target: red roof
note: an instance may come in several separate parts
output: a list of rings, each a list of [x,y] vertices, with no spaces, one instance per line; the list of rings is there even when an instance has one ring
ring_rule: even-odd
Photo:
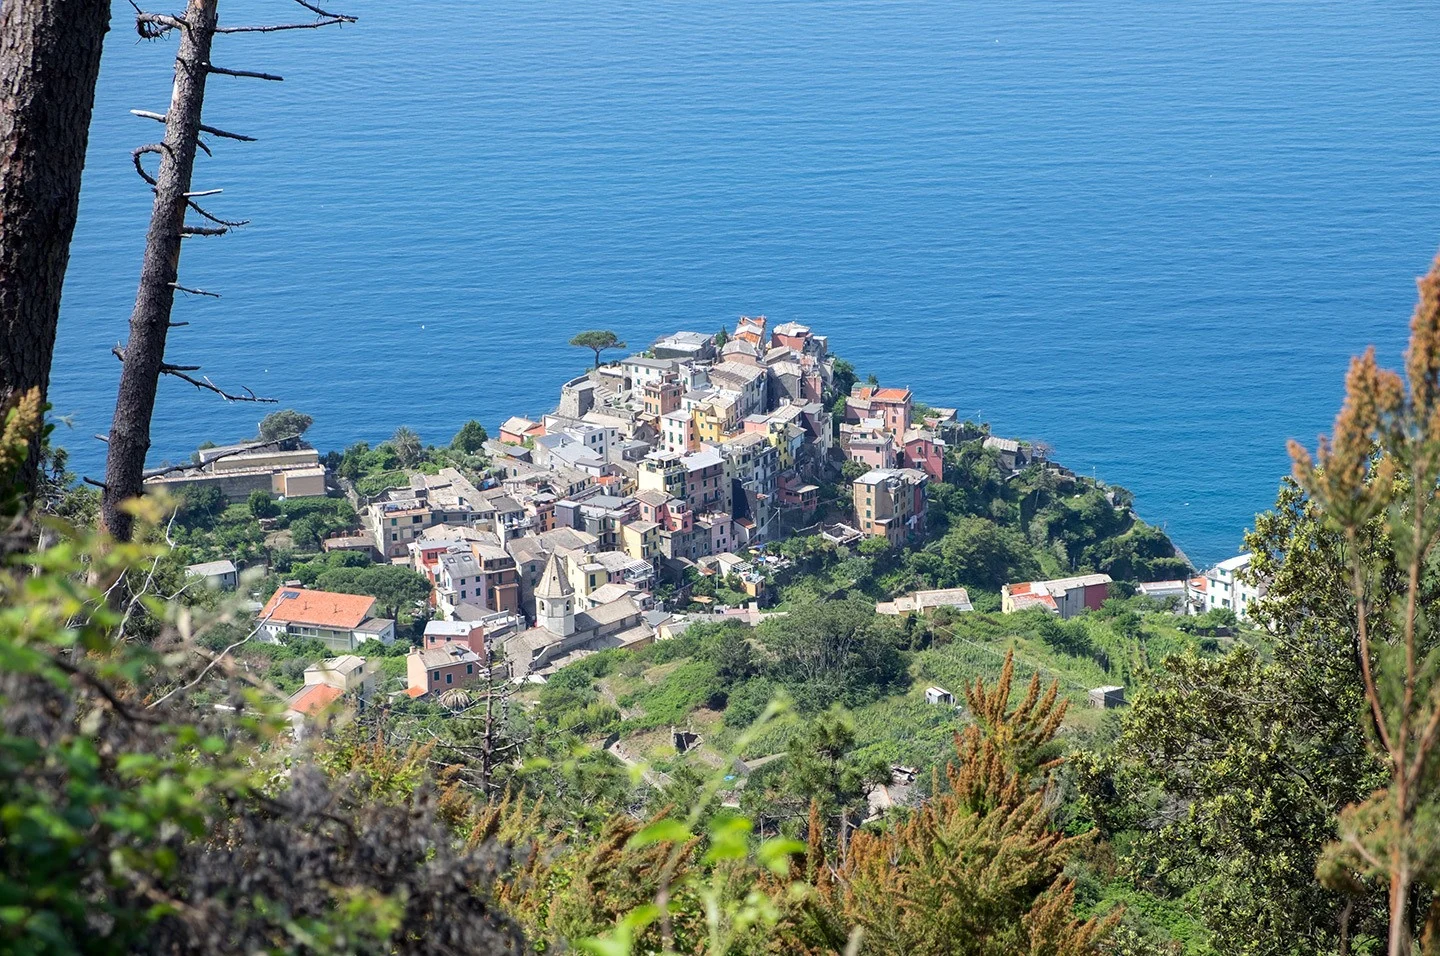
[[[289,699],[289,709],[304,714],[311,714],[321,711],[343,695],[343,690],[327,684],[313,684],[306,686]]]
[[[870,397],[873,401],[886,402],[904,402],[910,399],[911,393],[908,388],[881,388],[874,391]]]
[[[369,615],[375,603],[374,597],[283,587],[276,591],[260,614],[260,619],[278,623],[291,623],[345,630],[357,628]]]
[[[417,698],[427,694],[427,689],[422,687],[409,687],[405,690],[407,695],[412,698]]]
[[[1012,591],[1011,595],[1014,600],[1014,606],[1018,609],[1039,605],[1047,607],[1052,610],[1056,610],[1057,608],[1054,598],[1048,593],[1041,594],[1019,593]]]

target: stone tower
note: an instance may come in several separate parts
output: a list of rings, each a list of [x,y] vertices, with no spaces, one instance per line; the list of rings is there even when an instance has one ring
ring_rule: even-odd
[[[575,596],[564,569],[565,565],[558,553],[552,553],[535,591],[536,609],[536,625],[562,637],[569,637],[575,630]]]

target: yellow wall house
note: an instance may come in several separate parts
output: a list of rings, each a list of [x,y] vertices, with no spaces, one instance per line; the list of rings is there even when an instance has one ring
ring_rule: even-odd
[[[638,560],[651,561],[659,552],[660,526],[654,522],[633,521],[622,525],[621,531],[622,547],[626,554]]]

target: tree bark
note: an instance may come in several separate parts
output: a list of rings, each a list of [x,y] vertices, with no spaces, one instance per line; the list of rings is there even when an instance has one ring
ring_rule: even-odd
[[[132,537],[133,522],[122,503],[142,495],[145,460],[150,446],[150,427],[171,318],[186,212],[196,150],[212,43],[217,22],[217,0],[188,0],[175,67],[175,80],[160,151],[160,163],[138,291],[122,362],[122,369],[110,434],[101,512],[102,527],[116,539],[124,542]]]
[[[0,408],[36,387],[44,400],[48,389],[62,289],[75,222],[103,41],[109,26],[110,0],[5,0],[0,5]],[[41,436],[36,433],[20,477],[25,491],[34,494]]]

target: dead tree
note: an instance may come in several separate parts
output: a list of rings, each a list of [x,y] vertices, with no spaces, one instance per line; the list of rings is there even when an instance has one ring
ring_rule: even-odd
[[[179,284],[178,271],[182,242],[189,237],[218,236],[246,223],[214,216],[196,201],[220,190],[192,191],[191,182],[197,149],[211,153],[200,135],[242,141],[254,139],[202,123],[206,79],[211,75],[281,81],[278,75],[216,66],[210,58],[215,35],[315,28],[354,21],[353,17],[331,13],[305,0],[293,0],[316,15],[316,19],[300,23],[231,27],[219,26],[216,0],[188,0],[185,12],[179,16],[142,12],[137,6],[136,23],[139,35],[150,40],[177,31],[180,37],[171,102],[166,114],[134,111],[140,117],[163,123],[163,141],[137,148],[132,155],[136,171],[153,189],[155,197],[128,341],[112,350],[123,365],[109,437],[101,506],[102,527],[118,540],[129,540],[133,524],[122,503],[143,493],[144,467],[150,444],[150,428],[160,376],[170,375],[229,401],[274,402],[245,388],[231,392],[215,384],[195,366],[171,363],[165,358],[168,329],[185,323],[172,322],[172,308],[177,291],[210,297],[216,294]],[[159,167],[153,175],[146,168],[146,157],[159,156]],[[200,220],[186,221],[191,212]]]
[[[9,407],[19,396],[38,388],[42,403],[47,393],[64,276],[74,227],[103,40],[109,26],[110,0],[8,0],[0,5],[0,409]],[[37,430],[19,477],[22,488],[34,492],[41,436]]]

